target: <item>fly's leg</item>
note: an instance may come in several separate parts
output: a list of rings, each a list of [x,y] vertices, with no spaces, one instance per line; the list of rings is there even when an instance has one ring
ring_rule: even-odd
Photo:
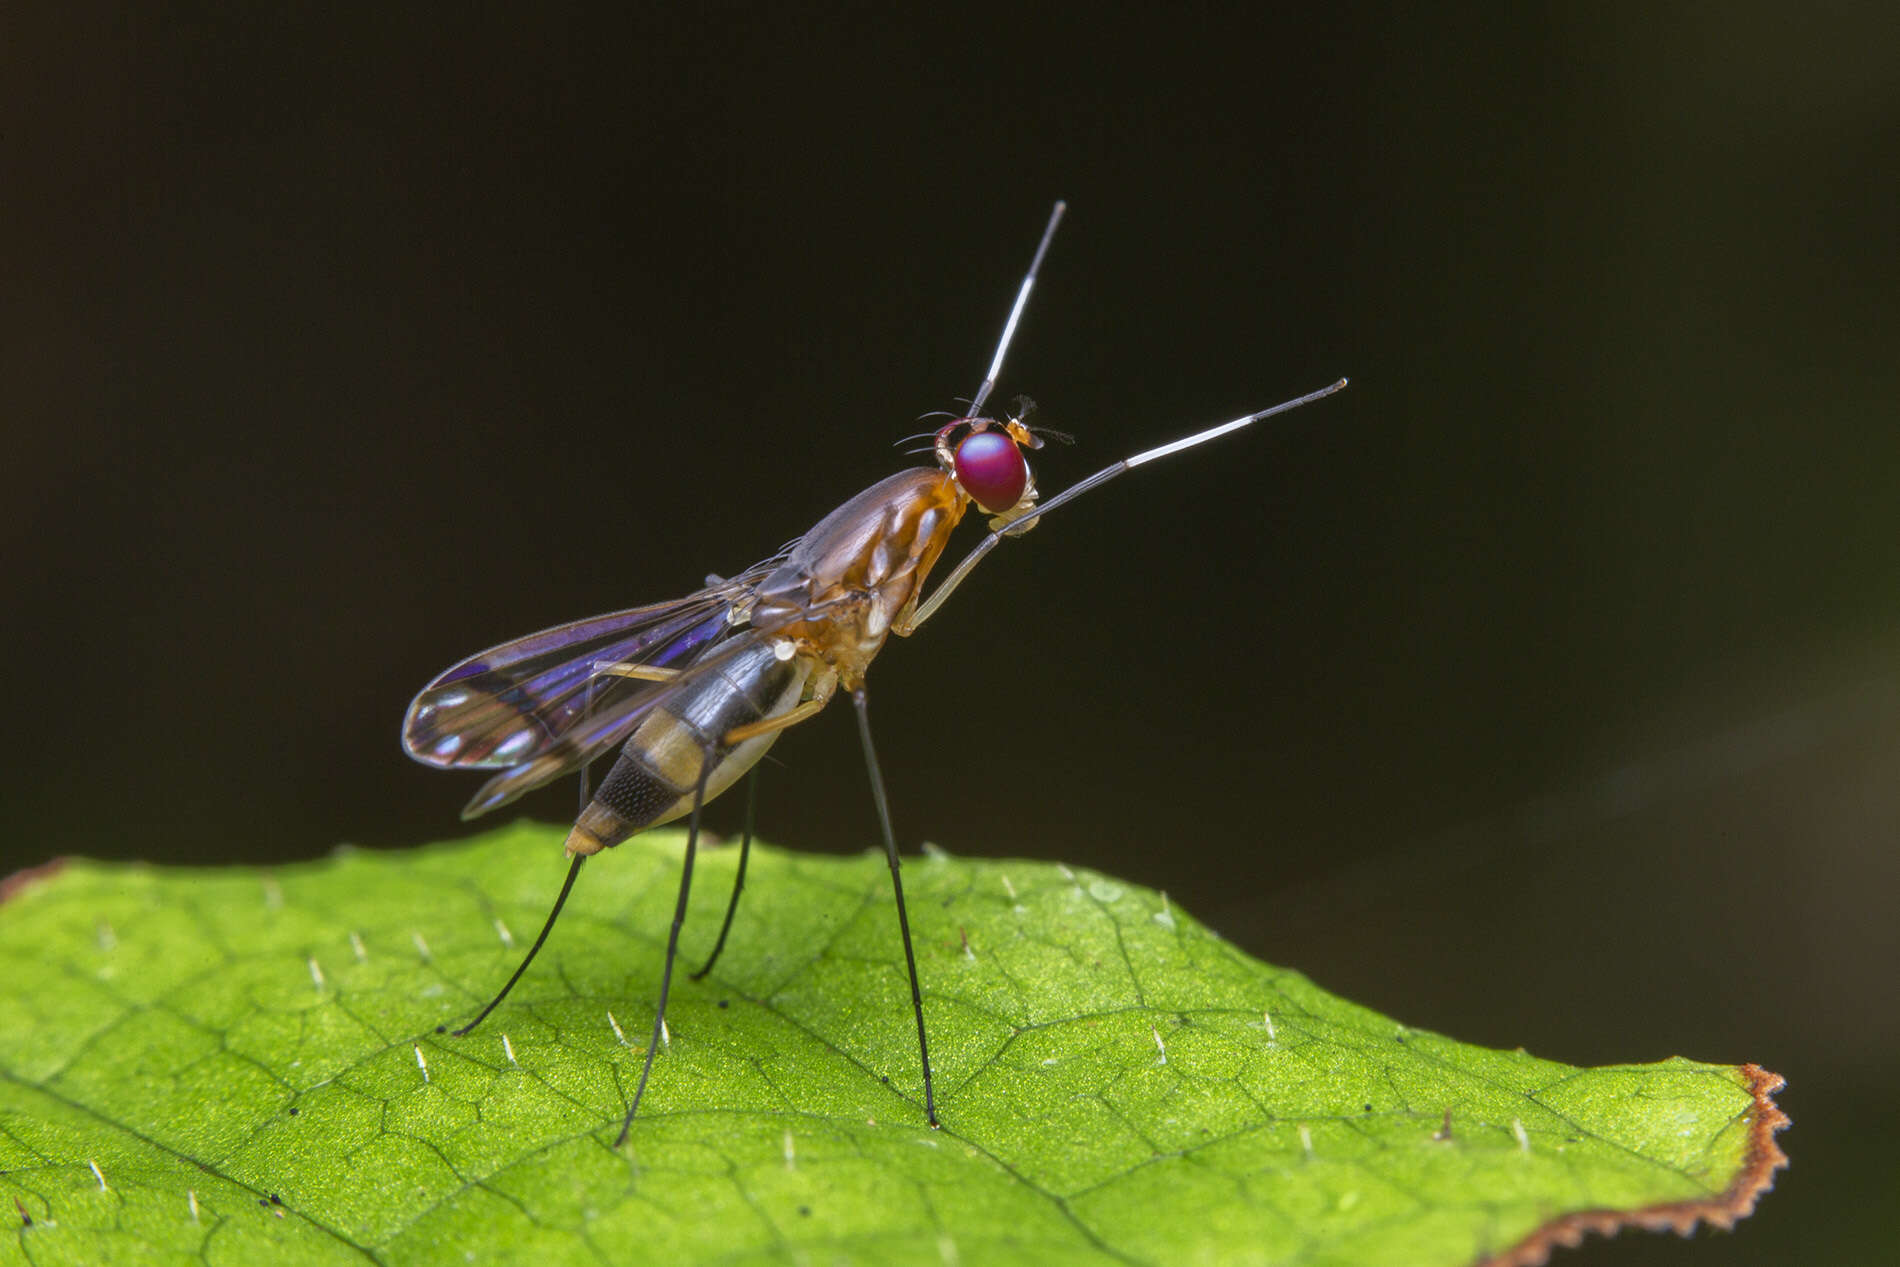
[[[933,1129],[940,1126],[935,1110],[931,1072],[918,977],[901,881],[899,856],[892,829],[886,792],[876,756],[869,723],[867,696],[862,684],[852,690],[867,768],[889,865],[917,1026],[927,1120]]]
[[[813,696],[785,713],[733,728],[724,735],[723,744],[733,748],[749,739],[784,730],[814,716],[824,708],[836,687],[836,672],[828,670],[815,684]],[[748,775],[746,808],[740,856],[734,886],[722,926],[714,947],[703,965],[689,976],[694,981],[701,980],[711,971],[725,945],[743,887],[755,821],[756,795],[759,767],[755,765]]]
[[[572,889],[586,856],[578,854],[573,857],[569,870],[551,910],[539,934],[515,971],[495,997],[467,1024],[453,1031],[454,1037],[466,1036],[503,1001],[528,968],[546,940]],[[583,788],[586,780],[583,772]]]
[[[638,680],[660,682],[669,681],[679,676],[680,670],[625,662],[614,662],[596,666],[594,676],[615,676]],[[590,698],[594,678],[589,679]]]
[[[835,680],[828,679],[820,684],[819,693],[782,714],[732,728],[724,735],[724,742],[729,745],[736,745],[750,739],[783,730],[809,719],[824,708],[835,686]]]
[[[723,922],[714,947],[701,967],[689,975],[692,981],[702,980],[711,970],[721,954],[729,933],[744,884],[755,820],[757,782],[759,777],[759,766],[755,765],[748,775],[746,804],[743,833],[735,881]]]
[[[715,762],[718,745],[710,742],[704,745],[683,858],[682,873],[675,913],[670,930],[654,1022],[640,1078],[615,1143],[616,1149],[625,1143],[650,1077],[653,1062],[664,1033],[664,1021],[672,971],[677,957],[679,936],[685,918],[708,779]]]
[[[565,904],[587,855],[577,853],[572,859],[568,873],[542,928],[518,967],[498,993],[472,1021],[452,1032],[455,1037],[466,1036],[503,1001],[526,971],[544,944]],[[590,799],[590,762],[584,762],[579,769],[577,818],[586,808]],[[596,678],[590,676],[581,714],[584,718],[591,709]]]

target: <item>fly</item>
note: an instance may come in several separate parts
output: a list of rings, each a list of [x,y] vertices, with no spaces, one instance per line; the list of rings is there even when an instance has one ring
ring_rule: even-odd
[[[570,868],[540,934],[502,990],[457,1035],[465,1035],[501,1003],[542,947],[586,859],[652,826],[687,816],[689,828],[650,1042],[616,1145],[627,1139],[662,1040],[666,1005],[693,873],[702,807],[754,767],[783,731],[815,716],[842,689],[852,700],[895,898],[917,1029],[926,1119],[939,1127],[919,984],[889,807],[870,731],[865,674],[890,634],[908,637],[936,613],[962,580],[1002,540],[1028,532],[1053,509],[1126,472],[1342,390],[1347,380],[1128,457],[1041,502],[1023,450],[1041,448],[1041,437],[1019,419],[982,415],[1066,204],[1057,202],[1019,289],[992,360],[966,414],[942,425],[930,439],[936,466],[902,470],[848,499],[778,554],[682,599],[560,625],[483,651],[441,673],[409,705],[402,742],[410,757],[433,766],[496,771],[463,810],[464,819],[486,813],[560,776],[579,771],[581,808],[565,842]],[[973,504],[988,517],[989,532],[926,597],[925,583],[960,520]],[[750,804],[735,882],[718,940],[694,979],[709,973],[723,948],[743,885],[751,834]],[[590,796],[589,764],[617,746],[620,753]]]

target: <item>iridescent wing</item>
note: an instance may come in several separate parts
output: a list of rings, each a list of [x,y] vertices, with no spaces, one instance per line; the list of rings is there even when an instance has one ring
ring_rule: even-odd
[[[754,639],[769,636],[740,626],[732,635],[706,645],[678,676],[662,682],[634,680],[606,673],[596,677],[595,702],[584,710],[556,742],[518,764],[510,766],[486,781],[463,809],[462,818],[470,819],[510,802],[529,791],[573,771],[621,743],[650,712],[709,673],[715,672]]]
[[[628,610],[551,628],[479,653],[444,672],[415,698],[404,721],[403,747],[415,760],[445,768],[503,768],[525,763],[561,744],[584,714],[598,715],[662,683],[601,673],[606,666],[633,664],[679,670],[729,630],[727,599],[697,596],[678,602]]]
[[[638,720],[685,676],[718,659],[722,646],[746,626],[732,619],[733,608],[778,561],[777,557],[683,599],[585,619],[547,629],[480,652],[443,672],[412,701],[403,725],[403,747],[413,759],[443,768],[500,769],[464,811],[465,818],[483,813],[579,766],[624,738]],[[679,675],[657,680],[626,676],[606,669],[634,664]]]

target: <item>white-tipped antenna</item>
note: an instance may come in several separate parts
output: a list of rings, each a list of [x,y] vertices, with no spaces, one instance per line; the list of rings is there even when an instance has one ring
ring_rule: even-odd
[[[1348,385],[1348,379],[1342,378],[1327,386],[1299,397],[1137,454],[1125,459],[1123,465],[1131,468],[1198,445],[1275,415],[1309,404],[1338,392]],[[1053,500],[1042,507],[1045,511],[1055,504]]]
[[[969,416],[979,416],[984,403],[996,384],[1006,354],[1037,277],[1040,266],[1066,210],[1066,202],[1059,200],[1055,203],[1041,240],[1022,282],[985,378],[971,399]]]
[[[1003,530],[1010,535],[1019,535],[1049,512],[1134,467],[1168,456],[1246,427],[1261,420],[1299,408],[1330,396],[1344,389],[1350,380],[1342,378],[1326,386],[1298,397],[1142,452],[1120,461],[1069,487],[1016,519]]]
[[[1020,535],[1050,512],[1135,467],[1168,456],[1241,429],[1265,419],[1329,397],[1345,388],[1349,380],[1342,378],[1333,383],[1299,397],[1195,433],[1181,439],[1139,453],[1108,466],[990,532],[937,587],[899,631],[905,633],[915,630],[941,606],[963,579],[987,553],[1008,536]]]

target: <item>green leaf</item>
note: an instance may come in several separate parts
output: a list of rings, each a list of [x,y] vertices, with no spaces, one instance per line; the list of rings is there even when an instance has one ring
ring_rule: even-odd
[[[1749,1209],[1779,1163],[1773,1074],[1686,1061],[1582,1070],[1404,1027],[1240,953],[1155,893],[1062,865],[926,858],[905,868],[944,1130],[924,1124],[914,1026],[882,855],[837,860],[756,848],[734,935],[712,978],[676,977],[665,1047],[628,1147],[611,1148],[641,1057],[677,886],[682,837],[656,833],[589,866],[547,948],[508,1002],[467,1039],[437,1032],[467,1019],[510,973],[561,881],[560,832],[525,824],[466,842],[386,855],[344,850],[328,861],[265,873],[77,863],[15,882],[0,915],[0,1188],[15,1199],[17,1244],[32,1263],[673,1262],[1438,1264],[1533,1261],[1587,1229],[1731,1222]],[[682,958],[692,968],[716,935],[737,851],[703,849]]]

